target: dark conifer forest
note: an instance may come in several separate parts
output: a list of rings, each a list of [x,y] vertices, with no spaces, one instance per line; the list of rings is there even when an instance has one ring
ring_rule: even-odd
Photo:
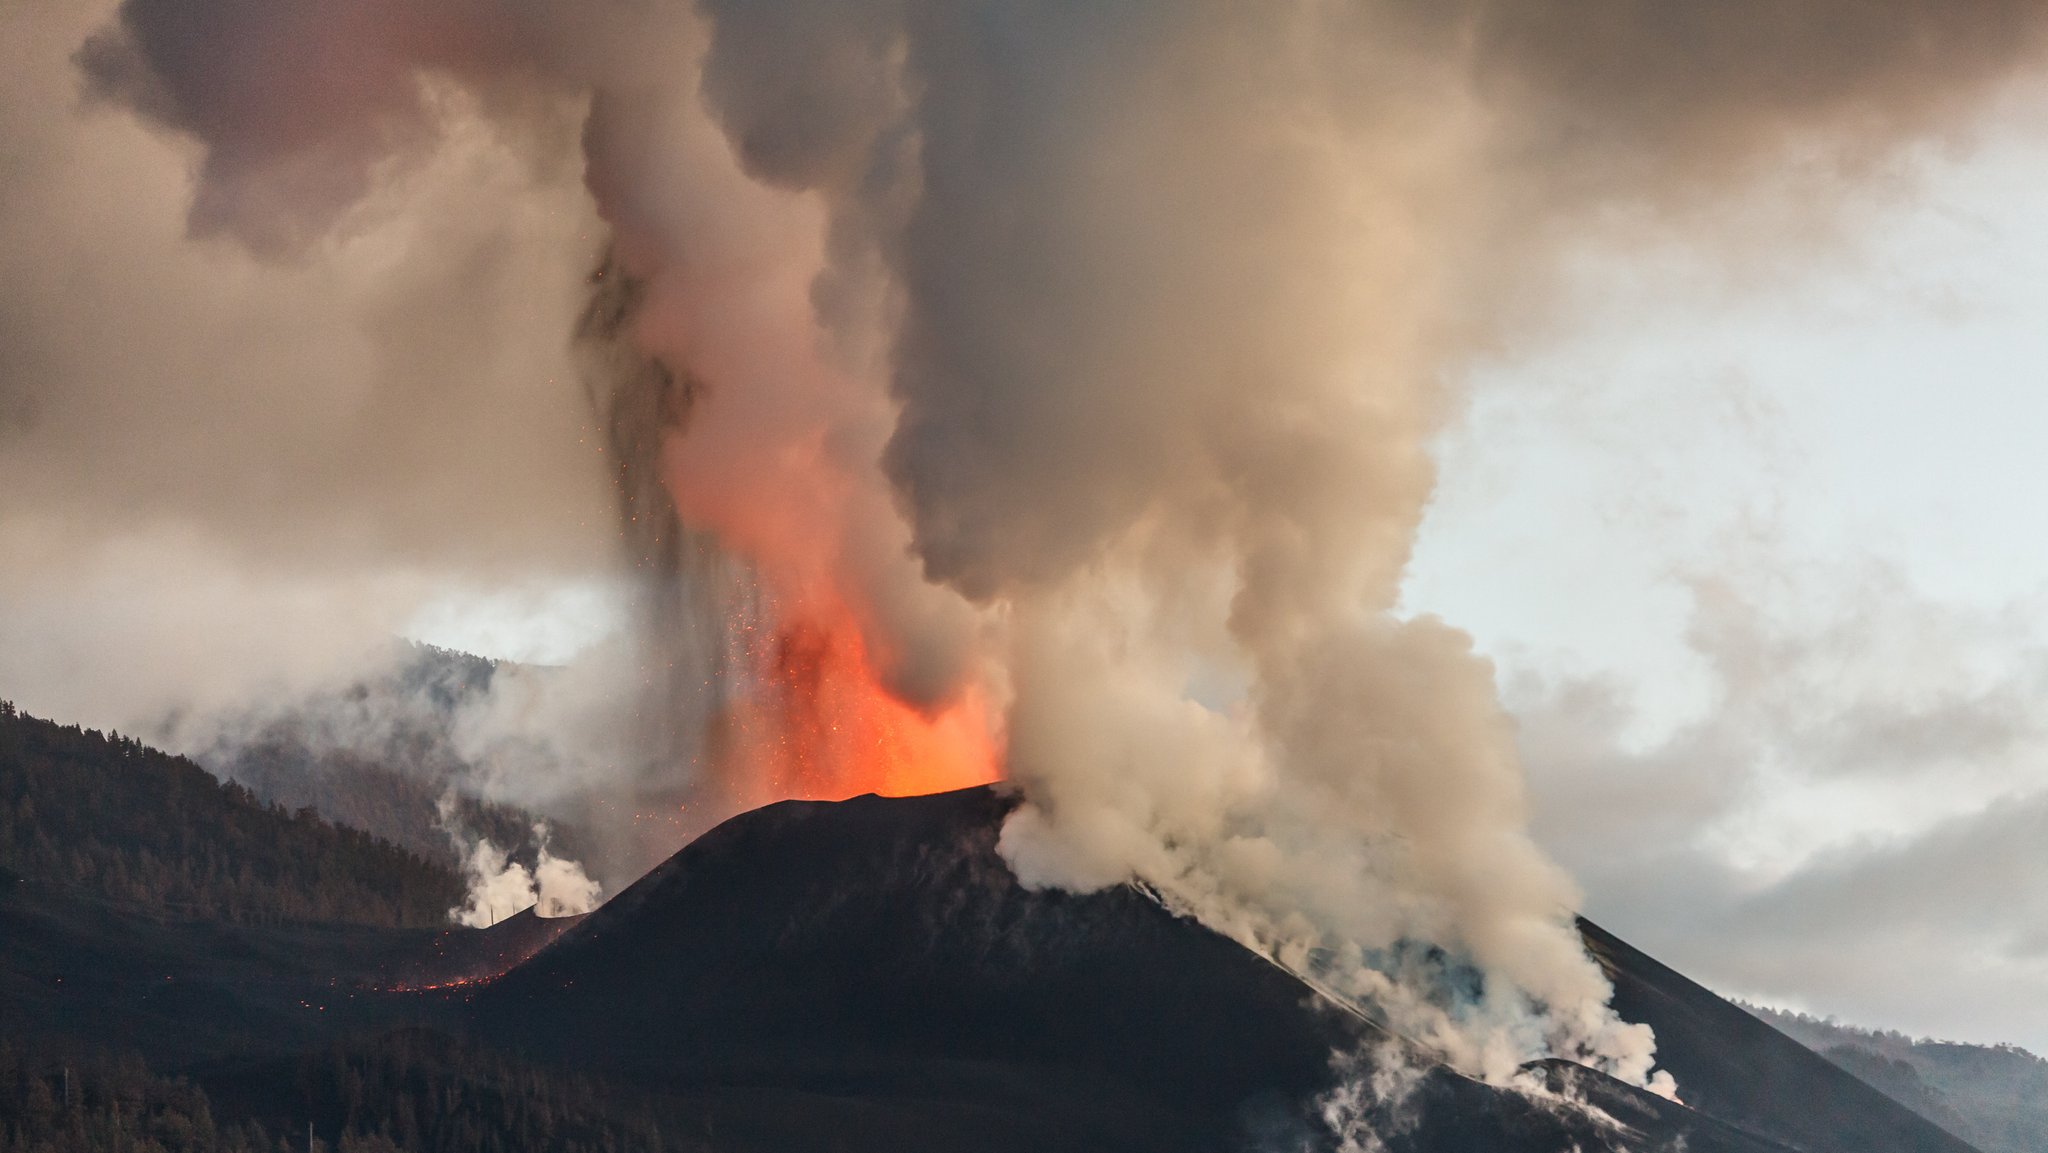
[[[107,900],[159,910],[164,914],[246,924],[316,921],[400,927],[438,927],[462,897],[463,883],[452,869],[350,828],[330,823],[309,809],[291,810],[262,804],[240,785],[220,782],[200,766],[122,735],[66,726],[20,713],[11,703],[0,702],[0,867],[41,883],[68,886]]]
[[[510,1153],[532,1149],[570,1153],[655,1153],[703,1149],[691,1139],[666,1138],[651,1108],[587,1078],[554,1072],[416,1029],[201,1076],[162,1077],[135,1055],[59,1048],[35,1055],[0,1041],[0,1153],[301,1153],[310,1146],[325,1153]],[[206,1080],[228,1109],[216,1108]]]
[[[0,700],[0,1133],[0,1153],[285,1153],[500,1153],[527,1150],[609,1153],[702,1148],[664,1135],[653,1106],[575,1074],[560,1072],[369,1013],[338,1030],[320,1023],[325,1011],[389,983],[370,960],[409,953],[448,957],[472,931],[449,928],[464,885],[452,870],[366,833],[255,799],[248,790],[129,737],[39,720]],[[202,983],[207,955],[224,941],[229,952],[300,953],[300,977],[225,980],[240,998],[205,1016],[211,1032],[178,1026],[179,1003],[134,986],[133,969],[157,966],[168,990]],[[315,1020],[310,1026],[281,1027],[271,1014],[279,1003]],[[412,1009],[431,1015],[431,996],[421,995]]]

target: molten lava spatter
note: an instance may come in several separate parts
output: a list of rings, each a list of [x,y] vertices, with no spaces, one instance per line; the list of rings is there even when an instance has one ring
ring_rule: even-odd
[[[784,799],[841,799],[865,793],[908,796],[988,783],[1001,777],[1000,700],[972,673],[973,660],[940,661],[956,668],[949,686],[912,704],[891,687],[934,646],[931,633],[902,612],[905,604],[931,592],[909,554],[908,533],[876,462],[855,445],[879,451],[878,431],[892,420],[887,403],[819,358],[807,278],[780,282],[768,295],[783,306],[743,318],[766,326],[751,341],[720,325],[690,332],[691,346],[708,359],[711,336],[736,341],[713,384],[697,389],[688,420],[668,430],[661,477],[680,523],[705,536],[744,573],[745,590],[726,603],[725,644],[705,757],[728,801],[747,808]],[[938,646],[972,643],[960,635]]]
[[[810,611],[783,622],[748,648],[752,688],[734,702],[727,720],[727,783],[737,799],[758,803],[779,799],[839,799],[871,792],[895,796],[923,794],[987,783],[1000,778],[999,753],[986,700],[976,686],[965,689],[957,700],[931,715],[901,701],[884,686],[868,655],[865,641],[851,614]]]

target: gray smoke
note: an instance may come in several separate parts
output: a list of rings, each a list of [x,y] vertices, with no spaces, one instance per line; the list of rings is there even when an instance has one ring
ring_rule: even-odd
[[[717,763],[715,732],[734,672],[735,621],[752,618],[752,581],[741,564],[721,551],[711,537],[684,524],[662,477],[662,454],[669,439],[685,434],[702,385],[690,376],[680,376],[634,344],[634,327],[644,305],[648,286],[627,271],[615,253],[609,253],[592,277],[592,293],[573,335],[586,396],[605,433],[606,460],[614,485],[620,537],[631,576],[635,620],[610,657],[624,657],[637,680],[637,709],[632,719],[640,790],[676,790],[679,771]]]

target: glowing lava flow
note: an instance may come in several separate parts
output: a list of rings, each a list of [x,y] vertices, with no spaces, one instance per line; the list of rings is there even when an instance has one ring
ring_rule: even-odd
[[[427,983],[414,984],[398,983],[377,988],[379,992],[398,994],[411,994],[468,990],[478,988],[497,980],[504,973],[493,973],[474,977],[459,978]]]

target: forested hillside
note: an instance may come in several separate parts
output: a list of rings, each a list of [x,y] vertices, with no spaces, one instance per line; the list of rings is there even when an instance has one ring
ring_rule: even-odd
[[[453,870],[359,831],[329,823],[313,812],[264,805],[239,785],[222,783],[198,765],[122,736],[37,720],[0,701],[0,867],[32,880],[75,887],[105,899],[151,907],[172,915],[249,923],[328,921],[393,926],[445,925],[450,908],[460,902],[465,886]]]
[[[204,1092],[186,1080],[155,1076],[140,1059],[93,1052],[43,1055],[40,1060],[0,1041],[0,1153],[97,1153],[102,1150],[128,1153],[282,1153],[292,1147],[282,1140],[274,1141],[258,1125],[217,1125]]]
[[[666,1137],[652,1103],[582,1078],[473,1048],[425,1030],[408,1030],[194,1078],[161,1076],[137,1058],[93,1050],[31,1054],[0,1042],[0,1153],[304,1153],[310,1140],[323,1153],[497,1153],[530,1150],[585,1153],[701,1153],[705,1146],[674,1131],[685,1128],[671,1116]]]

